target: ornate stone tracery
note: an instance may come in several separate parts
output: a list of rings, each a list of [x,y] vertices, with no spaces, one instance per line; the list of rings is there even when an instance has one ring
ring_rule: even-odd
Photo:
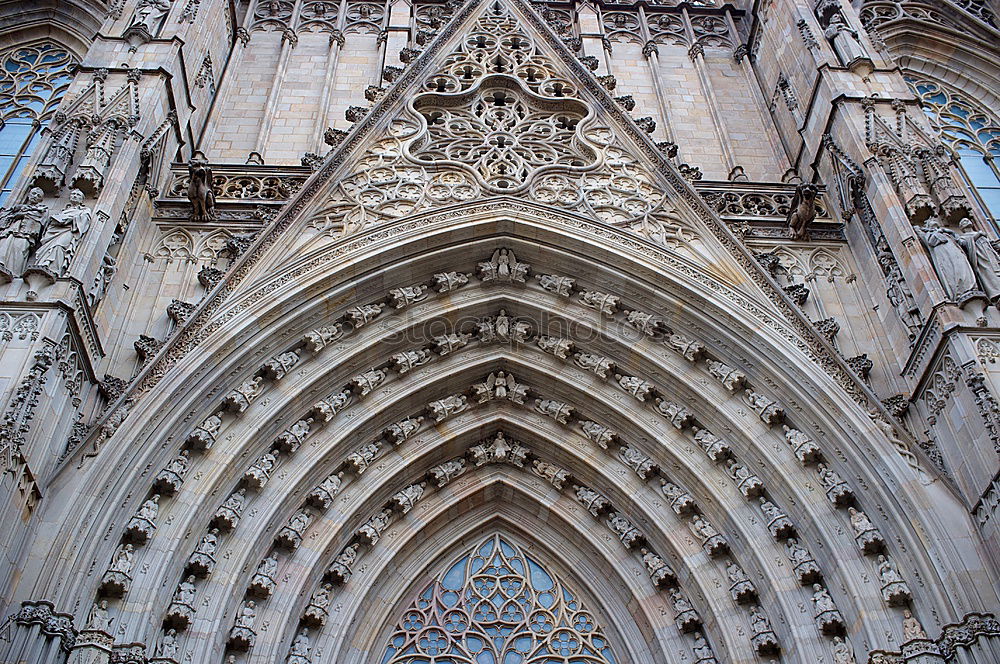
[[[588,607],[555,576],[503,535],[492,535],[451,564],[415,600],[388,641],[382,661],[395,664],[423,659],[430,662],[465,661],[542,663],[557,660],[572,664],[616,664],[613,646],[604,635]]]
[[[81,635],[75,659],[102,648],[113,661],[265,660],[299,664],[468,660],[477,664],[509,634],[490,632],[502,618],[522,632],[496,660],[573,662],[718,661],[783,653],[842,664],[893,641],[900,611],[917,613],[932,635],[949,618],[931,589],[955,569],[921,542],[973,540],[960,518],[944,525],[926,517],[935,501],[958,515],[946,485],[912,450],[903,408],[886,415],[879,400],[896,379],[884,353],[871,354],[847,317],[869,304],[851,284],[869,268],[851,246],[856,231],[820,192],[808,234],[785,247],[762,246],[792,236],[784,221],[799,174],[750,184],[740,167],[687,186],[702,170],[674,162],[702,141],[673,143],[679,122],[664,115],[680,100],[663,72],[691,69],[703,91],[754,72],[770,5],[749,12],[710,4],[536,6],[556,36],[519,0],[402,6],[357,0],[258,0],[225,12],[235,59],[211,52],[235,76],[275,55],[278,66],[259,129],[262,144],[305,59],[327,65],[316,144],[330,115],[357,125],[325,132],[332,151],[273,168],[266,148],[206,178],[221,203],[219,214],[190,214],[184,165],[142,164],[175,174],[163,198],[146,182],[159,229],[140,243],[155,271],[199,273],[155,308],[158,317],[134,343],[141,360],[134,385],[105,376],[99,398],[98,436],[71,479],[69,463],[55,469],[51,495],[66,528],[44,545],[67,555],[35,584],[80,607],[98,607],[93,625],[114,625],[118,632]],[[52,357],[36,357],[3,427],[12,434],[9,463],[30,514],[41,498],[17,446],[50,393],[64,391],[86,406],[87,357],[69,334]],[[467,586],[472,611],[431,606],[446,595],[437,562],[493,534],[492,546],[523,569]],[[98,177],[133,141],[145,150],[176,126],[102,122],[84,144],[95,210],[114,206]],[[915,408],[934,407],[941,422],[968,395],[994,435],[998,414],[986,373],[964,360],[955,376],[919,383]],[[921,332],[923,295],[899,287],[909,256],[890,232],[884,202],[862,214],[866,227],[885,225],[892,260],[880,261],[913,339]],[[16,349],[49,337],[53,319],[15,306],[0,324],[3,342]],[[591,598],[560,615],[540,602],[534,569],[555,586],[564,578]],[[361,42],[390,65],[343,95],[340,77]],[[52,181],[72,174],[57,157],[84,140],[89,120],[81,114],[53,135]],[[217,6],[192,0],[150,20],[158,28],[219,18]],[[913,150],[936,205],[951,198],[938,154]],[[105,318],[127,299],[107,277],[94,290]],[[840,77],[828,43],[812,41],[809,56]],[[656,84],[638,92],[620,63],[648,74]],[[806,106],[801,81],[789,73],[781,92]],[[430,595],[414,597],[403,580],[433,577]],[[974,638],[952,629],[927,651]],[[115,250],[103,265],[129,272],[130,257]],[[975,510],[986,523],[997,502],[989,494]],[[809,10],[796,26],[804,38],[814,31]],[[974,594],[953,601],[954,610],[977,602]],[[976,623],[975,639],[987,638],[991,625]],[[849,188],[866,178],[854,162]],[[86,494],[64,488],[86,481]]]

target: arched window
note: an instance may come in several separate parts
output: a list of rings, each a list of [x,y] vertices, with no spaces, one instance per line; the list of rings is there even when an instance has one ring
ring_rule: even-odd
[[[617,664],[610,645],[590,613],[569,589],[539,563],[501,535],[492,535],[453,563],[424,590],[405,613],[389,640],[381,664],[551,664]]]
[[[37,144],[42,130],[49,122],[71,79],[70,68],[74,61],[73,56],[65,49],[52,42],[43,42],[30,45],[16,47],[0,54],[2,77],[0,81],[0,204],[3,204]]]
[[[958,155],[966,180],[977,193],[985,210],[996,222],[1000,216],[1000,123],[996,117],[959,92],[932,81],[907,75],[906,81],[919,99],[934,128],[938,130],[946,144]]]

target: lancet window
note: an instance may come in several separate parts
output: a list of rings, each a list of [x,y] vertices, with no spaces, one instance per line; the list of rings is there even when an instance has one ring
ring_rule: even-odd
[[[1000,217],[1000,163],[996,162],[1000,154],[1000,120],[964,95],[934,81],[907,76],[906,80],[919,99],[927,116],[946,144],[958,155],[964,176],[977,193],[984,207],[995,221]]]
[[[47,126],[71,80],[70,69],[75,59],[67,50],[52,42],[42,42],[35,44],[15,47],[0,54],[1,77],[0,82],[0,205],[4,202],[39,141],[43,129]]]

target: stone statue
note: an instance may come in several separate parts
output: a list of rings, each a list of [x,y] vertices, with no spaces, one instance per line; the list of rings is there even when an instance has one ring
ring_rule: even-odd
[[[136,517],[152,522],[156,519],[158,512],[160,495],[154,495],[142,504],[136,514]]]
[[[755,587],[744,570],[739,565],[731,561],[727,565],[727,574],[730,584],[730,592],[734,601],[741,603],[756,598],[757,594]]]
[[[891,606],[906,605],[912,598],[911,592],[892,561],[884,555],[878,555],[878,572],[883,599]]]
[[[995,305],[1000,299],[1000,256],[994,248],[986,234],[975,229],[971,219],[965,217],[959,223],[959,227],[962,231],[958,236],[959,243],[965,250],[967,258],[978,281],[979,286]]]
[[[772,631],[770,624],[767,618],[763,613],[760,607],[755,605],[750,608],[750,616],[752,632],[755,635],[763,634]]]
[[[965,250],[960,243],[957,235],[954,231],[942,227],[936,217],[932,216],[925,221],[923,226],[916,226],[915,230],[928,251],[935,270],[949,298],[954,301],[964,294],[976,289],[976,277]]]
[[[662,493],[669,502],[672,509],[679,515],[694,510],[695,506],[693,498],[686,492],[677,485],[662,478],[660,480]]]
[[[839,635],[833,637],[833,658],[834,664],[857,664],[849,645]]]
[[[864,512],[850,506],[848,509],[851,524],[856,536],[860,536],[875,530],[875,528],[871,521]]]
[[[585,506],[592,515],[596,517],[601,513],[610,509],[610,502],[600,494],[589,487],[577,485],[574,485],[575,495],[576,501]]]
[[[615,374],[615,378],[621,388],[625,391],[631,394],[641,401],[645,401],[653,390],[653,386],[646,381],[638,377],[627,375]]]
[[[824,31],[824,35],[831,43],[844,66],[850,66],[860,60],[868,60],[867,53],[859,39],[857,31],[848,26],[842,14],[838,12],[830,17],[828,25]]]
[[[272,593],[276,584],[275,578],[278,567],[278,561],[276,555],[272,553],[260,562],[256,571],[250,582],[250,588],[253,593],[259,596],[267,597]]]
[[[272,554],[262,560],[258,567],[256,574],[264,576],[273,579],[277,571],[278,564],[276,556]]]
[[[811,600],[815,607],[817,614],[829,611],[836,611],[837,609],[835,604],[827,589],[820,584],[816,583],[812,587],[814,591]]]
[[[335,558],[328,571],[332,579],[339,583],[345,583],[350,577],[352,573],[352,566],[357,561],[358,545],[359,544],[355,543],[348,546]]]
[[[589,353],[579,352],[574,354],[574,362],[579,367],[592,372],[602,378],[607,378],[609,372],[613,370],[614,365],[611,361],[604,357]]]
[[[154,36],[163,18],[170,11],[170,2],[167,0],[139,0],[137,8],[128,30],[140,29],[144,29],[150,36]]]
[[[532,472],[538,476],[546,480],[556,488],[561,490],[565,481],[569,478],[569,474],[566,470],[542,460],[536,459],[532,467]]]
[[[798,429],[792,428],[787,425],[783,425],[785,439],[801,463],[808,463],[819,460],[822,455],[820,449],[808,435]]]
[[[692,648],[696,661],[701,662],[716,662],[714,653],[701,631],[694,634],[694,642]]]
[[[291,645],[287,664],[309,664],[309,657],[311,646],[308,629],[304,629],[298,634],[297,634]]]
[[[567,277],[555,275],[538,275],[536,278],[538,279],[541,287],[547,291],[566,297],[571,295],[575,280]]]
[[[50,217],[31,265],[58,277],[63,276],[68,269],[80,240],[90,229],[93,213],[91,209],[83,204],[84,194],[78,189],[71,189],[69,196],[69,202],[62,211]]]
[[[588,438],[603,449],[607,449],[609,444],[616,438],[616,433],[601,424],[588,420],[582,420],[580,424],[581,429]]]
[[[903,613],[903,642],[906,643],[915,640],[927,640],[928,636],[918,619],[914,616],[910,610],[906,609]]]
[[[414,433],[419,429],[421,424],[424,419],[421,415],[416,418],[407,418],[391,425],[384,430],[383,435],[391,441],[393,445],[397,445],[408,439]]]
[[[303,618],[305,623],[314,626],[320,627],[325,624],[333,590],[333,585],[330,583],[323,583],[320,588],[315,591],[311,597],[308,605],[305,610]]]
[[[156,658],[175,659],[177,655],[179,647],[176,641],[176,629],[169,629],[164,635],[159,644],[155,652]]]
[[[173,598],[173,602],[189,606],[193,606],[196,590],[194,583],[196,577],[190,574],[187,578],[180,582]]]
[[[338,473],[332,474],[327,477],[315,488],[310,493],[307,499],[313,506],[322,509],[328,508],[332,503],[335,496],[340,492],[343,482],[344,471],[339,471]]]
[[[377,543],[385,529],[387,529],[392,517],[392,512],[386,508],[374,514],[359,530],[358,534],[363,538],[371,545]]]
[[[668,582],[676,582],[676,577],[674,571],[670,567],[662,558],[652,551],[642,547],[640,551],[643,562],[653,583],[658,586]]]
[[[433,415],[436,421],[440,422],[449,417],[465,410],[468,408],[467,398],[463,395],[452,395],[440,400],[434,401],[429,404],[427,408]]]
[[[250,600],[244,604],[236,618],[235,625],[237,627],[252,628],[256,615],[255,606],[256,606],[254,601]]]
[[[108,601],[103,599],[93,605],[88,616],[85,629],[92,630],[96,630],[108,632],[111,621],[108,609]]]
[[[132,544],[125,544],[118,547],[112,559],[108,572],[119,572],[126,576],[130,576],[133,564],[134,556],[134,548]]]
[[[379,454],[379,448],[377,444],[373,443],[369,443],[358,448],[347,457],[346,461],[358,475],[362,474],[369,466]]]
[[[430,477],[438,487],[443,487],[464,472],[466,468],[464,459],[458,458],[446,462],[432,468],[429,472]]]
[[[47,219],[48,207],[42,203],[44,192],[40,187],[32,187],[28,192],[26,202],[0,210],[0,274],[5,274],[9,278],[18,277],[23,273],[27,265],[28,256],[38,245],[42,231]]]
[[[792,239],[799,240],[806,238],[807,227],[816,218],[816,206],[815,201],[819,191],[815,184],[808,183],[800,183],[796,188],[786,220],[792,232]]]

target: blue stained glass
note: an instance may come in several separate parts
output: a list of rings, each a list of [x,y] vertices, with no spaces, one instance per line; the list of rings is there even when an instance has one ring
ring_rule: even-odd
[[[46,125],[69,84],[70,78],[68,71],[74,60],[66,50],[53,43],[43,43],[38,45],[19,47],[0,53],[1,64],[0,89],[4,94],[0,106],[0,154],[19,157],[0,166],[0,186],[4,190],[10,190],[15,179],[22,171],[36,144],[40,128]]]
[[[981,201],[994,219],[1000,218],[1000,205],[995,188],[1000,185],[996,171],[984,161],[983,154],[1000,154],[993,142],[1000,138],[1000,121],[986,109],[981,107],[960,93],[930,81],[919,81],[912,76],[906,76],[905,79],[922,103],[923,109],[932,125],[939,129],[945,143],[960,154],[960,162],[968,183],[978,192]]]
[[[614,655],[593,616],[558,579],[516,545],[498,535],[494,535],[454,562],[425,590],[400,622],[387,644],[382,664],[456,664],[461,661],[483,664],[616,664]],[[426,629],[420,625],[439,625],[443,628]]]

